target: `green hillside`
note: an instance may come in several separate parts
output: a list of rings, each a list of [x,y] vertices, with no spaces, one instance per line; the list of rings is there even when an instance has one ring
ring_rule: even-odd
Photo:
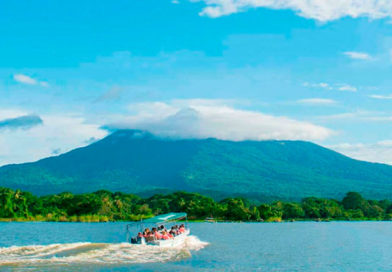
[[[158,138],[146,132],[130,130],[120,130],[98,142],[72,151],[56,157],[52,157],[31,163],[4,166],[0,168],[0,186],[27,190],[39,195],[69,191],[76,193],[82,193],[104,189],[146,195],[161,191],[175,191],[182,190],[200,192],[218,198],[228,196],[239,195],[261,200],[282,199],[298,199],[309,196],[341,198],[347,191],[358,191],[366,197],[378,199],[387,198],[392,195],[392,166],[354,160],[330,150],[309,142],[297,141],[249,141],[235,142],[212,139],[196,140],[173,140]]]

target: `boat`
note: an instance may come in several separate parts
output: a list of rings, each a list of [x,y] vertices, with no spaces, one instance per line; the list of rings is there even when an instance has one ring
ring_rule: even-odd
[[[206,219],[205,217],[205,222],[208,223],[216,223],[217,221],[215,218],[211,217],[207,217]]]
[[[187,213],[170,213],[166,214],[163,214],[144,220],[139,221],[132,224],[128,224],[126,227],[127,235],[127,241],[132,244],[143,245],[150,245],[162,247],[174,247],[179,246],[185,243],[187,237],[190,233],[190,229],[185,222],[185,230],[184,232],[166,240],[160,239],[156,239],[155,236],[151,237],[147,239],[143,237],[137,237],[137,233],[142,232],[147,228],[157,227],[163,226],[165,227],[170,224],[173,225],[179,220],[184,220],[184,218],[187,223]]]

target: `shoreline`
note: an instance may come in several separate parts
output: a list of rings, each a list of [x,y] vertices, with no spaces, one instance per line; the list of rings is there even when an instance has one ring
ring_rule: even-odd
[[[188,220],[188,223],[204,223],[208,224],[225,223],[259,223],[263,224],[268,223],[290,223],[311,222],[320,223],[343,222],[392,222],[392,220],[374,219],[353,220],[347,219],[340,219],[342,220],[336,219],[319,220],[309,219],[299,219],[297,220],[292,220],[270,221],[242,221],[222,220],[218,220],[214,222],[207,222],[203,220]],[[57,220],[34,220],[19,218],[0,218],[0,223],[31,223],[35,222],[40,223],[40,222],[47,223],[121,223],[119,222],[126,223],[136,223],[141,221],[129,221],[125,220],[107,221],[87,221]],[[186,222],[184,221],[176,221],[179,222]]]
[[[365,221],[392,220],[392,200],[368,200],[358,193],[349,191],[342,200],[308,197],[303,199],[299,202],[286,202],[277,200],[271,203],[254,203],[247,199],[238,197],[228,198],[218,201],[203,195],[181,191],[165,195],[157,194],[147,198],[143,198],[136,195],[102,190],[91,193],[77,194],[66,192],[54,195],[36,196],[28,192],[6,188],[0,188],[0,222],[29,222],[33,221],[54,222],[128,222],[144,220],[160,214],[175,212],[185,212],[188,216],[188,220],[192,222],[277,222],[310,221],[324,222],[333,221]]]

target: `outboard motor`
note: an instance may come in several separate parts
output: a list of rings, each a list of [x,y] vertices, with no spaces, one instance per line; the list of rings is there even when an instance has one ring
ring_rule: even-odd
[[[140,237],[136,236],[137,237],[131,237],[131,241],[130,239],[131,244],[145,244],[145,240],[144,237]]]

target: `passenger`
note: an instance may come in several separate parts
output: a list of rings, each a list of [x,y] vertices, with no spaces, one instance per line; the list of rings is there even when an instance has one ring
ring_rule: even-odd
[[[163,226],[165,225],[161,225],[158,229],[160,231],[166,231],[165,227]]]
[[[163,231],[162,235],[162,239],[165,240],[169,239],[170,238],[167,232],[165,231]]]
[[[156,228],[153,228],[152,231],[153,234],[155,239],[158,240],[162,239],[162,235],[158,232]]]
[[[136,239],[136,241],[134,241],[138,244],[141,244],[142,243],[143,235],[141,232],[138,232]]]
[[[169,233],[170,234],[174,236],[178,235],[177,234],[177,232],[174,226],[173,225]]]
[[[154,241],[154,237],[151,231],[148,231],[148,232],[145,238],[146,242],[150,242]]]
[[[146,228],[143,234],[144,237],[146,238],[149,232],[150,232],[149,228]]]
[[[179,228],[179,232],[182,233],[186,232],[185,231],[185,227],[182,223]]]
[[[157,230],[155,233],[155,239],[160,240],[162,239],[162,234],[160,234]]]
[[[174,225],[173,228],[174,231],[176,235],[179,235],[180,234],[178,225]]]

